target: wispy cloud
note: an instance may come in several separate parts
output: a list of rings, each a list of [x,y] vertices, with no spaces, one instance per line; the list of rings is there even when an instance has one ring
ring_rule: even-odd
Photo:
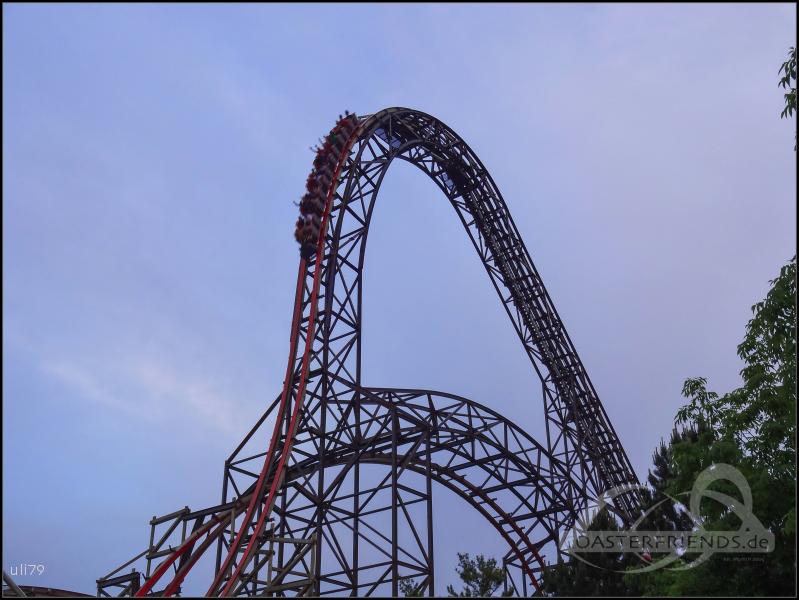
[[[45,373],[71,388],[86,400],[114,409],[127,410],[131,407],[118,395],[110,391],[98,379],[95,375],[73,363],[57,360],[46,360],[39,365]]]
[[[123,413],[145,422],[173,423],[182,421],[192,427],[205,429],[228,436],[240,435],[245,430],[248,419],[241,414],[242,403],[237,401],[237,393],[228,389],[213,375],[188,371],[161,359],[157,360],[151,357],[134,357],[114,365],[105,364],[96,357],[85,357],[81,359],[44,359],[39,363],[43,372],[74,391],[80,400],[99,406],[109,413]]]
[[[240,413],[234,398],[224,392],[219,384],[211,378],[194,373],[183,372],[163,362],[156,362],[149,359],[140,359],[130,366],[130,375],[133,382],[150,397],[152,402],[157,404],[167,418],[174,412],[185,418],[197,421],[210,428],[219,430],[226,433],[241,433],[243,429],[241,420],[235,416]]]

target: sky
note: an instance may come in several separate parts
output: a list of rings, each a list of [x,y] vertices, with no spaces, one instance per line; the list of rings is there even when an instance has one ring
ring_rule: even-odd
[[[671,429],[685,378],[702,375],[720,393],[738,387],[741,364],[735,353],[754,305],[796,250],[796,188],[795,121],[778,118],[784,102],[777,71],[796,38],[794,4],[674,5],[16,5],[3,6],[3,569],[24,563],[45,565],[44,574],[17,577],[17,583],[93,592],[96,580],[146,547],[151,516],[219,502],[223,461],[279,391],[285,366],[298,251],[292,235],[296,208],[313,155],[309,149],[345,109],[366,115],[389,106],[413,107],[438,117],[466,139],[495,180],[639,477],[645,478],[655,446]],[[459,394],[499,411],[535,435],[540,432],[543,411],[536,377],[462,227],[432,182],[406,164],[394,164],[386,177],[371,228],[364,286],[364,384],[428,388]],[[439,491],[434,506],[438,587],[455,580],[456,551],[502,556],[505,544],[481,518],[449,492]]]

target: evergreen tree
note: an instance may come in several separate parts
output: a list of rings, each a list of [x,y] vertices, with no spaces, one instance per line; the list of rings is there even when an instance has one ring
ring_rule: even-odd
[[[448,585],[447,590],[449,597],[490,597],[503,585],[505,579],[503,569],[498,566],[495,558],[486,559],[482,554],[472,559],[468,553],[458,553],[458,564],[457,571],[464,585],[462,592],[456,593],[452,585]]]
[[[423,586],[419,584],[412,578],[406,578],[399,581],[399,592],[405,597],[423,597]]]
[[[558,563],[545,571],[542,578],[542,594],[549,596],[628,596],[628,589],[623,573],[630,559],[619,551],[610,551],[598,553],[589,553],[576,551],[569,561],[559,559]],[[601,510],[588,527],[588,531],[618,531],[619,527],[615,519],[605,510]]]

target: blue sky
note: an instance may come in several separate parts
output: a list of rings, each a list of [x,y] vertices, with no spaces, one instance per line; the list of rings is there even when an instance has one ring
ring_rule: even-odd
[[[93,592],[94,580],[145,547],[150,516],[218,502],[223,461],[278,391],[285,363],[297,250],[292,234],[298,199],[312,158],[309,148],[344,109],[367,114],[388,106],[409,106],[436,115],[463,136],[491,171],[640,477],[645,476],[654,447],[669,431],[685,377],[703,375],[721,392],[737,385],[740,366],[735,351],[752,306],[795,250],[795,121],[781,120],[777,70],[795,39],[795,5],[210,5],[4,6],[3,33],[3,568],[23,562],[45,564],[45,574],[17,581]],[[460,225],[432,183],[406,165],[395,165],[386,179],[372,228],[365,282],[365,383],[428,388],[457,393],[492,406],[535,434],[543,415],[534,374]],[[442,491],[436,503],[439,586],[451,579],[458,550],[501,555],[504,544],[468,509]]]

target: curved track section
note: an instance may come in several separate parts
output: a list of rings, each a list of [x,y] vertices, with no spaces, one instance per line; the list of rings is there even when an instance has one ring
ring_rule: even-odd
[[[477,510],[509,544],[509,560],[520,566],[525,579],[518,581],[520,591],[529,581],[536,590],[537,573],[545,566],[540,550],[556,540],[558,529],[571,512],[564,486],[554,487],[551,481],[569,481],[560,463],[551,460],[545,448],[517,426],[489,408],[459,396],[426,390],[357,387],[342,381],[358,399],[358,410],[350,409],[348,416],[359,427],[339,426],[342,437],[353,436],[352,442],[327,455],[323,463],[317,455],[303,453],[286,473],[283,498],[275,514],[283,537],[308,538],[316,533],[315,515],[324,510],[319,539],[325,540],[317,582],[319,594],[396,595],[399,580],[413,577],[427,595],[433,593],[432,528],[433,484],[443,485]],[[248,494],[254,484],[254,474],[249,467],[261,457],[238,451],[228,461],[226,483],[234,494]],[[311,448],[318,433],[308,420],[296,434],[295,448]],[[255,583],[258,574],[254,573],[234,591],[239,595],[257,595],[265,591]],[[327,475],[322,494],[314,494],[320,471]]]
[[[317,576],[303,588],[322,593],[324,585],[338,593],[376,593],[386,578],[365,574],[381,567],[365,564],[362,540],[366,519],[360,504],[373,465],[391,465],[391,535],[379,534],[376,538],[391,541],[390,588],[395,595],[403,568],[413,569],[399,555],[398,519],[404,513],[413,530],[411,537],[420,538],[400,492],[399,474],[425,472],[428,486],[432,479],[473,502],[509,542],[508,564],[517,566],[533,587],[542,562],[539,550],[567,526],[585,503],[611,487],[637,482],[634,472],[581,361],[545,289],[499,191],[480,160],[457,134],[432,116],[411,109],[391,108],[366,117],[344,116],[319,147],[301,204],[295,236],[301,247],[288,361],[283,391],[273,406],[274,426],[268,447],[247,459],[260,461],[260,467],[245,472],[252,479],[243,492],[227,488],[233,463],[228,463],[224,495],[234,496],[218,514],[211,510],[209,523],[195,522],[192,535],[171,551],[135,595],[149,595],[171,566],[174,576],[159,594],[174,594],[200,554],[216,539],[218,546],[216,573],[208,595],[251,594],[261,589],[257,573],[267,563],[283,576],[302,562],[283,550],[296,529],[311,535],[313,562],[308,568]],[[449,462],[433,463],[430,455],[444,450],[432,441],[437,425],[428,420],[439,413],[428,393],[428,412],[417,403],[418,393],[368,389],[361,386],[361,288],[369,224],[384,175],[395,157],[407,161],[427,173],[450,202],[468,234],[541,381],[547,437],[545,445],[534,444],[536,460],[512,467],[526,472],[524,480],[477,484],[460,477]],[[385,453],[370,454],[362,448],[373,420],[364,411],[379,404],[392,421],[390,462]],[[494,505],[489,490],[506,490],[530,484],[528,504],[506,509]],[[474,439],[468,453],[456,442],[460,458],[499,469],[491,460],[513,461],[502,453],[480,456]],[[335,522],[349,530],[347,549],[330,532],[332,507],[347,501],[352,507]],[[637,511],[637,498],[628,495],[619,497],[616,508],[625,519]],[[432,549],[428,553],[428,567],[419,571],[432,594]],[[294,502],[301,495],[309,504],[298,518]],[[397,406],[414,407],[417,425],[400,426],[415,421]],[[417,451],[427,447],[428,464],[422,467]],[[322,565],[336,559],[340,571],[328,572]],[[302,488],[293,491],[296,472],[304,474]],[[280,551],[263,551],[268,536]],[[448,397],[471,410],[478,406]],[[304,525],[291,525],[291,515]]]

